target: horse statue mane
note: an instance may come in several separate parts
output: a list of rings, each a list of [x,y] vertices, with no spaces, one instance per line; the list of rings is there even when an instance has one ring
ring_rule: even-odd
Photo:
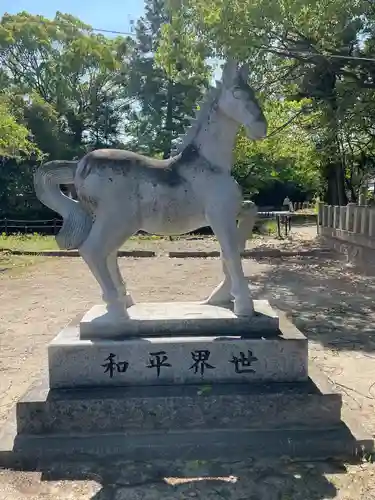
[[[203,124],[207,123],[211,112],[215,106],[221,90],[221,82],[216,82],[216,87],[210,87],[204,95],[201,101],[197,105],[195,112],[195,116],[191,118],[190,126],[186,129],[184,133],[179,135],[177,139],[177,142],[173,149],[173,154],[177,155],[184,152],[188,147],[193,145],[194,141],[198,134]]]

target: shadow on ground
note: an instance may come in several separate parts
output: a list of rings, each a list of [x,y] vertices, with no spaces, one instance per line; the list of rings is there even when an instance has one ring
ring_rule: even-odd
[[[288,316],[311,340],[315,340],[332,349],[360,350],[370,352],[375,350],[375,279],[356,273],[354,269],[344,263],[327,256],[305,256],[303,257],[289,257],[285,259],[274,259],[269,261],[272,265],[266,273],[252,275],[249,282],[254,294],[254,298],[266,298],[270,300],[271,304],[286,312]]]
[[[340,474],[347,471],[341,464],[325,462],[311,463],[262,463],[250,461],[237,463],[190,461],[140,463],[119,461],[103,462],[67,463],[54,464],[46,468],[37,467],[33,470],[42,473],[39,484],[40,496],[35,497],[49,499],[53,491],[53,499],[66,498],[100,500],[169,500],[194,498],[208,500],[212,499],[247,500],[318,500],[335,498],[337,489],[323,474]]]

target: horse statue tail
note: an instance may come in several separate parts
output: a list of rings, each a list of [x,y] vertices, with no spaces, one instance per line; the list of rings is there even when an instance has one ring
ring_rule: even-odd
[[[36,195],[41,202],[48,207],[58,213],[63,217],[63,226],[56,237],[56,241],[60,249],[75,249],[80,247],[87,237],[91,229],[93,222],[91,215],[85,211],[80,202],[76,201],[62,193],[60,188],[60,184],[74,184],[74,178],[78,161],[50,161],[39,167],[34,174],[34,184]]]

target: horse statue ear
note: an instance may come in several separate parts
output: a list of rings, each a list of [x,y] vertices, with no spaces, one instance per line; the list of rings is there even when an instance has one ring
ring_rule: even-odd
[[[249,69],[249,65],[247,64],[243,64],[239,71],[240,77],[245,83],[248,81],[250,71]]]
[[[237,75],[238,67],[238,63],[233,59],[228,59],[223,68],[222,79],[223,82],[225,86],[229,86],[233,84]]]

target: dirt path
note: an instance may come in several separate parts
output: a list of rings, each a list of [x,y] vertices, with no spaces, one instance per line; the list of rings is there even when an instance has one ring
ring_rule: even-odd
[[[82,464],[80,470],[68,464],[54,464],[43,472],[0,471],[0,500],[83,499],[106,500],[136,499],[159,500],[198,498],[204,499],[257,500],[318,500],[329,499],[368,500],[375,497],[374,467],[370,464],[343,467],[333,464],[285,464],[281,466],[260,463],[214,464],[176,463],[180,478],[195,477],[200,479],[182,483],[174,479],[164,480],[170,473],[168,464],[161,462],[153,465],[115,462],[110,464],[90,463]],[[375,434],[374,402],[375,398],[375,332],[373,327],[375,318],[375,280],[356,275],[350,268],[335,260],[315,257],[294,258],[271,260],[245,260],[244,266],[256,298],[268,298],[272,304],[287,312],[310,339],[310,355],[342,392],[347,407],[353,408],[364,422],[368,432]],[[51,258],[41,261],[20,274],[1,273],[0,278],[0,387],[1,391],[0,424],[4,421],[8,412],[46,362],[46,345],[56,332],[74,316],[100,300],[97,285],[80,259]],[[220,262],[216,259],[171,259],[160,257],[155,259],[121,259],[121,267],[130,291],[138,301],[193,300],[205,297],[220,280]],[[305,235],[300,231],[281,245],[288,247],[315,247],[314,230],[308,229]],[[260,246],[270,246],[270,240],[261,240]]]

